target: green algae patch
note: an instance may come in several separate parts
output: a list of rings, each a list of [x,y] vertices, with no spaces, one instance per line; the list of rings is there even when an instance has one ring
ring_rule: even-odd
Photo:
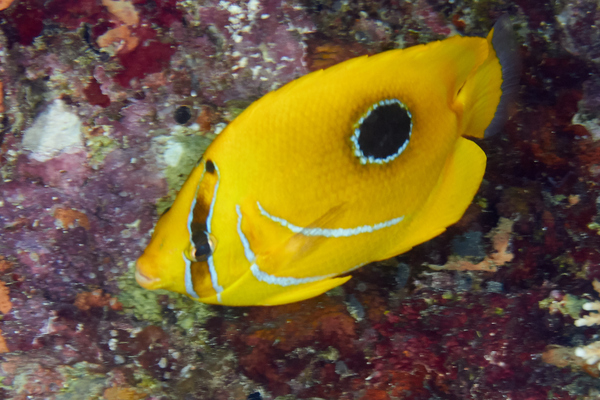
[[[136,388],[142,389],[147,392],[154,393],[160,391],[162,386],[160,382],[148,374],[145,370],[141,369],[135,369],[133,373],[133,377],[137,383]]]
[[[191,171],[196,165],[208,146],[212,141],[210,138],[198,135],[192,136],[175,136],[170,139],[169,142],[182,149],[182,153],[178,157],[176,164],[168,164],[166,172],[166,178],[170,189],[179,190]]]
[[[168,324],[165,314],[165,307],[169,310],[171,315],[175,315],[176,319],[174,325],[191,337],[195,337],[201,343],[206,342],[206,332],[202,325],[207,319],[215,315],[215,307],[195,301],[183,295],[164,290],[156,290],[152,291],[142,288],[135,280],[134,274],[135,269],[132,262],[127,273],[121,276],[118,281],[118,285],[121,291],[117,296],[125,311],[134,315],[139,321],[146,321],[154,325],[163,326]]]
[[[255,101],[251,100],[241,100],[230,100],[226,102],[225,107],[223,111],[223,116],[226,121],[230,122],[234,120],[238,116],[248,107]]]
[[[580,314],[584,304],[588,302],[588,300],[582,299],[576,296],[566,294],[563,299],[559,301],[550,297],[538,302],[540,309],[548,309],[550,313],[560,313],[564,315],[567,315],[574,319],[580,319]]]
[[[94,368],[99,370],[101,367],[97,365],[84,362],[80,362],[71,366],[62,366],[58,367],[58,371],[62,374],[64,378],[63,387],[54,399],[59,400],[72,400],[95,399],[101,399],[104,390],[107,384],[107,375],[105,374],[92,372]]]
[[[131,267],[128,272],[120,277],[118,281],[118,286],[121,291],[117,296],[120,303],[122,303],[125,311],[134,315],[139,320],[147,321],[153,324],[161,325],[163,318],[162,308],[159,302],[159,296],[164,295],[169,295],[169,291],[161,290],[150,291],[143,288],[135,281],[134,274],[134,267]]]
[[[169,189],[169,194],[161,199],[157,203],[157,210],[160,215],[172,204],[179,190],[192,170],[196,165],[208,146],[212,141],[211,137],[194,134],[189,135],[187,131],[190,128],[179,128],[182,132],[169,137],[165,136],[156,137],[155,142],[156,150],[161,156],[166,166],[164,173]]]
[[[86,146],[88,150],[89,160],[89,165],[94,169],[98,169],[102,164],[107,155],[114,150],[119,147],[119,144],[107,134],[102,134],[104,135],[89,136],[86,141]]]

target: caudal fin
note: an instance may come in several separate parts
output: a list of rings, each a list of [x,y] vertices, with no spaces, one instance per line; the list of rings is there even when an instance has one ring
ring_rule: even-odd
[[[505,14],[495,23],[491,37],[491,43],[500,62],[502,73],[501,98],[492,121],[486,130],[484,136],[488,137],[500,131],[504,124],[508,118],[508,108],[512,101],[514,101],[519,89],[519,82],[521,70],[521,63],[516,40],[509,17]]]

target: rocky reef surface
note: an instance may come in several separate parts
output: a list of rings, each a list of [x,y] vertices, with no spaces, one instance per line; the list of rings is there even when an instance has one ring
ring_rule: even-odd
[[[347,399],[486,399],[592,399],[600,396],[600,282],[600,13],[596,1],[394,0],[381,1],[307,0],[192,1],[188,0],[17,0],[0,2],[0,399]],[[297,77],[355,56],[442,39],[452,34],[485,35],[499,16],[509,14],[518,36],[523,63],[520,95],[502,134],[479,142],[488,155],[488,168],[479,192],[461,221],[440,236],[395,259],[361,268],[347,285],[305,302],[270,308],[231,308],[208,306],[171,293],[143,291],[135,282],[131,268],[148,241],[150,230],[210,141],[253,100]]]

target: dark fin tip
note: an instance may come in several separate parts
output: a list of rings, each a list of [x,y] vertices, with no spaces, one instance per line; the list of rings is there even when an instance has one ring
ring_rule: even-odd
[[[519,51],[519,46],[512,28],[512,24],[508,15],[504,15],[498,19],[494,25],[494,32],[492,38],[492,44],[500,63],[502,71],[501,97],[493,119],[485,131],[484,137],[489,137],[501,130],[508,118],[509,105],[513,102],[519,90],[519,83],[521,71],[521,61]]]

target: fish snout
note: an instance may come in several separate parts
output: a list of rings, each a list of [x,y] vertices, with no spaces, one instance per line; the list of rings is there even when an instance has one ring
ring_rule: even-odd
[[[153,290],[161,288],[163,286],[160,277],[152,277],[147,271],[151,269],[144,257],[140,257],[136,262],[136,269],[135,276],[137,283],[141,286],[146,289]]]

